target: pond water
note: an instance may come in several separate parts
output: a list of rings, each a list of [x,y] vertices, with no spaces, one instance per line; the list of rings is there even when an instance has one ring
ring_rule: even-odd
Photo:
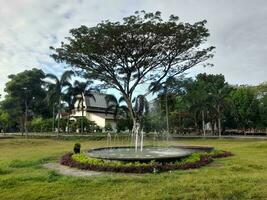
[[[204,151],[193,148],[179,147],[145,147],[144,146],[143,151],[135,151],[135,147],[110,147],[108,148],[104,148],[89,150],[88,152],[88,156],[98,158],[110,160],[134,161],[139,161],[160,160],[164,160],[169,159],[182,158],[188,156],[193,153],[197,151]]]

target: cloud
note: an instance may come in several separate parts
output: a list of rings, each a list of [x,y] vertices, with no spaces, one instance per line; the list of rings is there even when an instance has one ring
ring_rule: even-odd
[[[59,74],[64,70],[64,65],[60,65],[54,62],[50,56],[49,46],[58,46],[68,34],[69,29],[82,25],[93,26],[99,22],[108,19],[112,21],[117,21],[137,10],[155,11],[161,10],[164,18],[172,14],[178,15],[182,21],[194,22],[204,19],[208,20],[208,25],[211,35],[208,43],[216,46],[216,53],[215,57],[212,61],[215,67],[203,69],[199,67],[189,71],[192,75],[199,72],[220,73],[224,74],[230,83],[247,84],[255,84],[266,81],[267,69],[265,56],[267,49],[267,27],[265,21],[267,17],[267,2],[264,0],[246,1],[242,0],[220,0],[216,1],[212,0],[141,0],[115,0],[111,1],[101,0],[68,0],[64,1],[48,0],[2,0],[0,12],[0,93],[2,93],[8,75],[36,67],[41,68],[47,72]]]

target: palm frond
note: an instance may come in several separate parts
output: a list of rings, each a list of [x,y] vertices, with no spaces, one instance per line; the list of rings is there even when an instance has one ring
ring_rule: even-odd
[[[105,114],[107,115],[109,111],[113,111],[117,108],[116,107],[115,105],[112,105],[108,106],[105,110]]]
[[[86,90],[88,91],[85,91],[84,95],[88,97],[91,97],[95,102],[96,100],[96,99],[94,95],[92,94],[90,90]]]
[[[113,104],[114,105],[115,104],[116,105],[120,104],[119,103],[117,99],[114,95],[108,94],[110,95],[106,95],[105,98],[105,99],[107,103],[107,105]]]
[[[62,75],[60,79],[60,83],[63,84],[65,82],[66,82],[70,81],[71,77],[75,74],[74,73],[73,71],[65,71]]]
[[[139,95],[136,97],[135,104],[134,108],[138,115],[142,117],[144,114],[148,113],[149,109],[149,103],[145,97],[144,95]]]
[[[52,80],[56,82],[54,84],[58,85],[60,81],[59,80],[57,76],[53,74],[49,73],[47,74],[46,74],[45,78],[51,79]],[[48,82],[47,81],[47,83],[48,83]],[[51,83],[50,82],[50,84],[51,84]]]
[[[122,96],[119,98],[119,102],[118,100],[119,103],[126,102],[125,98]]]

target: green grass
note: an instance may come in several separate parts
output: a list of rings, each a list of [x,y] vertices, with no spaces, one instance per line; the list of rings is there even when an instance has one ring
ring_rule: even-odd
[[[60,175],[53,171],[43,168],[42,164],[48,162],[56,162],[60,155],[72,149],[75,142],[81,142],[82,149],[86,148],[99,147],[105,145],[106,141],[59,140],[45,139],[6,139],[0,141],[0,199],[18,199],[22,200],[41,199],[134,199],[223,199],[267,199],[267,141],[251,140],[236,140],[232,139],[212,140],[206,140],[202,139],[194,140],[179,140],[170,144],[187,144],[210,145],[223,150],[231,151],[236,156],[225,158],[217,159],[211,164],[199,169],[180,171],[175,171],[156,174],[145,174],[140,175],[130,174],[110,174],[108,173],[103,176],[82,178]]]

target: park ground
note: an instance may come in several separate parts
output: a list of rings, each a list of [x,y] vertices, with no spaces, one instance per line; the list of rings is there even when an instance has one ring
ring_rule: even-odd
[[[77,177],[62,175],[43,167],[43,163],[56,162],[63,153],[71,151],[75,142],[81,142],[83,149],[106,145],[106,141],[74,140],[34,139],[28,139],[17,138],[13,139],[4,139],[0,140],[0,199],[6,200],[10,199],[14,200],[18,199],[22,200],[41,199],[69,199],[73,200],[88,199],[165,199],[252,199],[267,199],[267,141],[262,140],[240,139],[194,139],[188,140],[184,139],[170,142],[172,144],[186,144],[209,145],[213,146],[218,149],[230,151],[235,155],[232,157],[217,159],[210,165],[197,169],[151,174],[140,175],[136,174],[118,174],[104,173],[100,176],[84,177]],[[125,144],[125,142],[118,142],[117,145]]]

